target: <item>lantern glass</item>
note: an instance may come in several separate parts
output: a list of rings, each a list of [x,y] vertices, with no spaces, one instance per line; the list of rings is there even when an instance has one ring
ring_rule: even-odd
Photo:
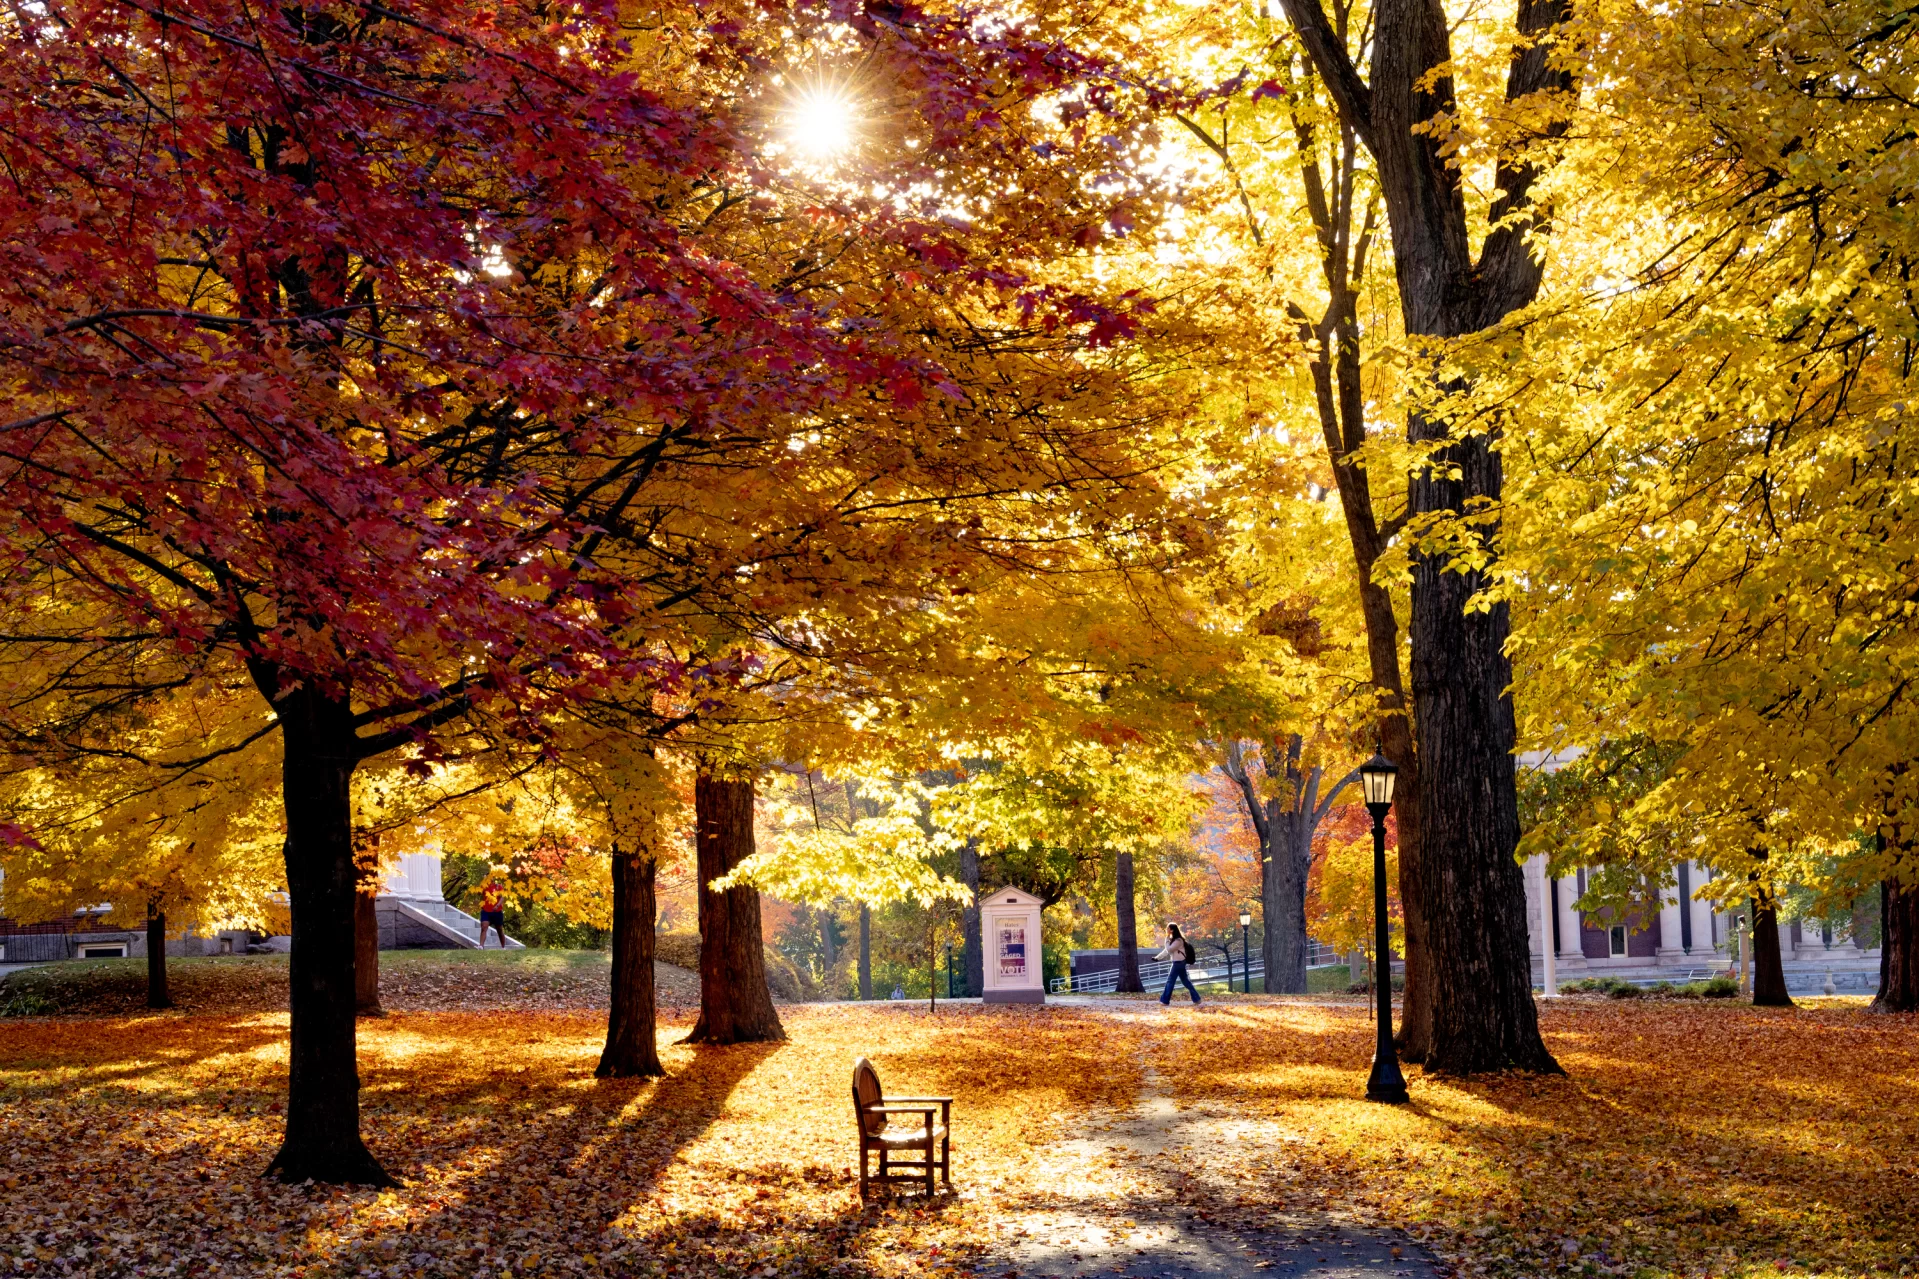
[[[1364,802],[1368,805],[1391,805],[1393,798],[1397,767],[1380,754],[1376,754],[1362,765],[1360,769]]]
[[[1242,927],[1249,926],[1251,921],[1250,911],[1242,910],[1239,916],[1239,921]]]

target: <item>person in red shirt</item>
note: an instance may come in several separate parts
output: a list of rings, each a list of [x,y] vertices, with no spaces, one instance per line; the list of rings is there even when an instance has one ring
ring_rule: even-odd
[[[493,928],[502,949],[506,948],[503,919],[503,910],[505,887],[501,880],[501,868],[496,866],[490,872],[489,877],[481,889],[481,902],[479,940],[481,949],[486,947],[487,931],[490,924]]]

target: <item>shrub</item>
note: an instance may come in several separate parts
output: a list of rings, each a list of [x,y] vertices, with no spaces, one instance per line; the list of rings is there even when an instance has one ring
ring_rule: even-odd
[[[1571,993],[1610,994],[1617,988],[1631,985],[1615,977],[1590,977],[1562,984],[1560,988],[1562,994]]]
[[[700,939],[698,933],[684,932],[658,932],[655,938],[655,960],[659,963],[667,964],[697,972],[699,965]]]
[[[1705,998],[1733,998],[1739,993],[1737,982],[1730,977],[1718,976],[1704,983],[1702,993]]]
[[[1639,986],[1627,982],[1619,981],[1606,991],[1607,997],[1614,999],[1630,999],[1644,997],[1647,992]]]

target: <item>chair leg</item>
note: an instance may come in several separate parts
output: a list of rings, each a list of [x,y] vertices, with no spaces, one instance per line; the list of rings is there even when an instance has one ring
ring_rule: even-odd
[[[860,1195],[863,1202],[868,1197],[869,1191],[868,1160],[868,1148],[863,1140],[860,1149]]]
[[[943,1136],[941,1140],[941,1155],[940,1164],[942,1179],[945,1184],[950,1190],[951,1186],[950,1169],[950,1138]]]

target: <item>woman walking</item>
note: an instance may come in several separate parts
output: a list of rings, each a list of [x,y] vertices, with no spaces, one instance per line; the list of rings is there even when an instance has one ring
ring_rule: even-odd
[[[1169,923],[1167,927],[1167,946],[1156,956],[1157,960],[1172,960],[1172,968],[1168,975],[1165,989],[1160,998],[1161,1005],[1169,1005],[1176,985],[1182,982],[1190,994],[1194,1005],[1200,1005],[1201,999],[1188,974],[1187,965],[1197,957],[1192,945],[1183,935],[1178,925]]]

